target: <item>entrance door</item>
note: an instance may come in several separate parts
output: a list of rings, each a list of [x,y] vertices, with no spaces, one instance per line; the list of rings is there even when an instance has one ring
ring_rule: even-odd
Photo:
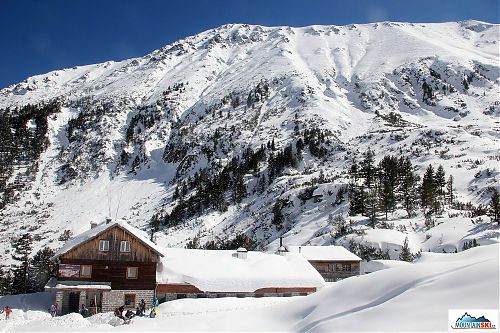
[[[86,295],[87,299],[86,300],[86,304],[89,309],[89,310],[92,315],[97,313],[102,312],[102,292],[87,291]]]
[[[70,292],[69,295],[69,313],[74,312],[78,313],[79,311],[79,306],[80,292]]]

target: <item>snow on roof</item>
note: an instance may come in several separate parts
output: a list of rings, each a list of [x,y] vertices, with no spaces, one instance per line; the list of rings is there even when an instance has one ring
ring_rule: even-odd
[[[111,282],[106,282],[84,281],[58,281],[56,277],[51,277],[45,286],[46,291],[54,290],[69,289],[92,289],[107,290],[111,290]]]
[[[78,235],[72,239],[68,241],[57,251],[51,259],[54,260],[76,247],[96,237],[105,231],[113,227],[117,226],[125,230],[133,235],[140,240],[144,244],[152,249],[161,256],[163,257],[162,248],[150,241],[146,233],[136,228],[129,225],[125,220],[116,219],[109,222],[105,222],[98,225]]]
[[[362,259],[348,250],[342,246],[335,246],[332,245],[328,246],[288,246],[286,247],[289,252],[296,253],[300,253],[305,259],[310,260],[340,261],[361,261]]]
[[[320,288],[324,286],[324,281],[320,274],[301,256],[289,253],[285,256],[253,251],[249,251],[246,259],[240,259],[236,257],[236,252],[228,250],[204,250],[168,248],[164,250],[165,255],[157,267],[157,283],[164,284],[190,284],[205,292],[253,292],[261,288],[311,287]]]

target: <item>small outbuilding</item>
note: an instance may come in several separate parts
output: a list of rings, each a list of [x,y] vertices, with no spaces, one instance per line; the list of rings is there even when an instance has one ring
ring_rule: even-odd
[[[285,246],[288,252],[300,255],[308,261],[321,275],[326,282],[334,282],[348,277],[360,275],[360,263],[362,259],[345,248],[341,246],[335,246],[331,245],[329,246]]]

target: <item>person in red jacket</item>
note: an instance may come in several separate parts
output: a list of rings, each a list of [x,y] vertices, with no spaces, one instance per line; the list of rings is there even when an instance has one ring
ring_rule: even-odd
[[[8,320],[11,312],[12,312],[12,310],[9,306],[5,306],[4,310],[6,318],[4,319]]]

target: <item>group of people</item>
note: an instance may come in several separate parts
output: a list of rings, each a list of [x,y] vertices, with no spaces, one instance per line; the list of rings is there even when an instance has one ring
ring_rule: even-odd
[[[8,306],[6,306],[2,309],[0,309],[0,314],[3,313],[5,313],[5,319],[8,320],[10,316],[10,313],[12,313],[12,309]]]
[[[125,321],[125,323],[129,323],[132,318],[136,316],[142,317],[146,315],[146,303],[143,298],[141,300],[136,308],[135,314],[131,309],[127,309],[124,315],[123,313],[126,307],[122,305],[114,310],[114,315],[119,318]],[[158,299],[155,297],[153,300],[152,307],[148,316],[151,318],[155,318],[157,316],[157,312],[156,308],[159,303]],[[85,318],[91,316],[92,314],[88,307],[84,304],[82,304],[80,310],[80,314]],[[54,318],[58,312],[58,307],[57,303],[51,305],[49,311]],[[0,313],[6,312],[6,319],[8,319],[10,314],[12,311],[10,307],[6,306],[3,310],[0,310]]]
[[[129,323],[132,318],[136,316],[142,317],[146,315],[146,304],[143,298],[141,300],[138,306],[135,313],[130,309],[127,309],[126,313],[124,315],[123,313],[125,309],[125,306],[121,306],[118,308],[116,308],[114,312],[115,316],[123,320],[124,320],[125,323]],[[156,297],[153,301],[153,306],[149,314],[149,318],[153,318],[157,316],[157,312],[156,307],[158,304],[158,300]]]

